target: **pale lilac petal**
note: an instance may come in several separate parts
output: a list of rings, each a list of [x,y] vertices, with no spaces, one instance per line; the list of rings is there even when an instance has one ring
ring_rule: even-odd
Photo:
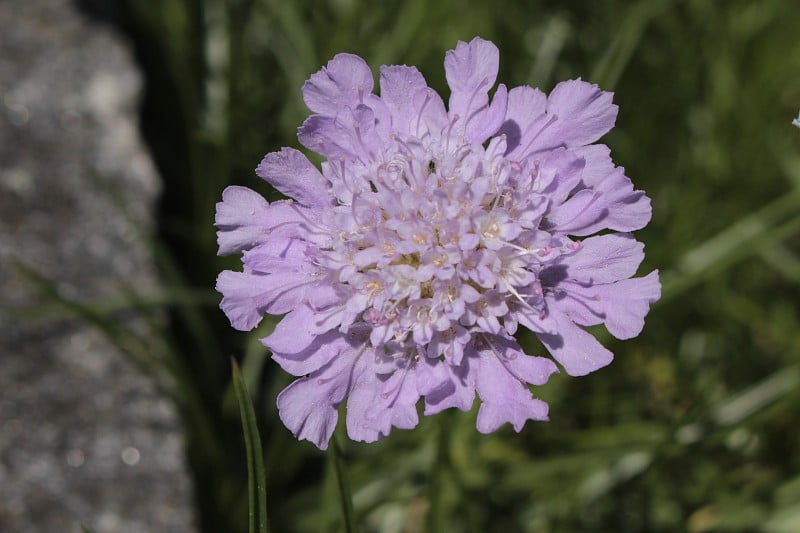
[[[557,366],[549,358],[526,355],[514,339],[500,336],[486,336],[485,341],[491,351],[505,367],[508,371],[521,381],[538,386],[544,385],[552,374],[558,372]]]
[[[569,150],[559,148],[542,156],[539,173],[542,190],[554,206],[558,206],[565,201],[571,192],[580,185],[586,161]]]
[[[307,296],[307,305],[316,311],[319,311],[333,307],[338,303],[345,299],[346,290],[339,284],[320,282],[312,291],[308,291]]]
[[[591,189],[583,189],[575,194],[565,202],[553,210],[547,217],[548,229],[569,235],[583,235],[595,232],[593,231],[586,232],[582,230],[591,227],[601,225],[601,221],[608,215],[602,192]]]
[[[336,358],[349,353],[352,347],[345,335],[338,331],[330,331],[321,335],[313,337],[312,342],[307,346],[295,352],[277,350],[283,346],[277,346],[271,356],[281,367],[285,371],[295,376],[305,376],[318,370]],[[261,340],[266,344],[271,338]]]
[[[393,130],[399,133],[406,134],[412,133],[423,109],[416,101],[416,95],[421,90],[427,89],[427,84],[421,73],[414,67],[393,65],[380,67],[380,96],[391,112]]]
[[[420,110],[416,117],[411,121],[410,125],[415,135],[421,138],[428,134],[436,138],[443,134],[446,129],[449,122],[444,103],[440,95],[432,89],[428,88],[424,88],[417,91],[414,96],[414,106]]]
[[[596,85],[578,79],[559,83],[550,94],[547,101],[547,120],[541,124],[541,129],[527,149],[527,153],[533,153],[561,146],[569,148],[581,147],[594,142],[613,128],[619,108],[612,103],[613,93],[603,91]]]
[[[497,71],[500,65],[500,52],[495,44],[475,36],[468,44],[460,40],[454,50],[450,50],[445,54],[444,63],[445,76],[451,91],[450,100],[450,112],[460,113],[462,117],[466,116],[463,112],[467,107],[469,100],[475,96],[478,91],[482,92],[485,97],[497,78]]]
[[[628,234],[610,234],[587,238],[582,241],[580,247],[573,254],[562,257],[562,263],[542,271],[541,279],[549,285],[557,284],[561,279],[567,279],[594,284],[610,283],[633,276],[644,258],[644,245]]]
[[[424,356],[419,359],[416,366],[415,381],[418,393],[422,396],[432,395],[447,395],[452,394],[455,390],[455,386],[451,380],[450,374],[447,369],[445,364],[437,358],[431,358]]]
[[[230,186],[223,191],[223,202],[217,203],[215,224],[218,229],[217,235],[220,256],[243,251],[261,244],[272,238],[301,238],[314,242],[317,238],[320,227],[319,214],[285,201],[280,201],[269,204],[257,193],[244,187]]]
[[[283,238],[279,236],[268,239],[265,243],[245,251],[242,258],[246,273],[278,274],[302,272],[310,276],[315,271],[309,259],[309,254],[313,254],[313,249],[310,250],[307,242],[296,238]]]
[[[419,394],[416,389],[413,368],[397,369],[385,382],[376,374],[375,369],[365,362],[363,371],[353,373],[357,376],[347,402],[347,426],[349,438],[358,441],[373,442],[389,435],[392,427],[403,429],[411,429],[417,425],[418,417],[415,405],[419,399]]]
[[[378,151],[383,150],[396,134],[392,126],[392,113],[386,103],[378,95],[370,94],[366,96],[364,106],[357,106],[356,110],[362,107],[371,111],[371,123],[365,125],[361,125],[362,130],[360,134],[365,143],[372,144],[374,149]],[[366,115],[363,115],[359,120],[367,120]],[[365,127],[370,131],[363,131]]]
[[[511,89],[508,93],[508,99],[506,117],[498,133],[506,135],[507,141],[506,155],[513,159],[517,158],[517,154],[522,154],[522,149],[530,144],[534,136],[539,130],[534,128],[537,120],[544,116],[547,100],[546,95],[538,89],[527,86],[519,86]]]
[[[225,255],[236,253],[265,241],[268,235],[267,229],[270,223],[270,219],[267,213],[269,205],[261,195],[249,189],[242,187],[230,186],[223,191],[223,201],[216,204],[216,213],[215,224],[219,229],[217,233],[217,240],[219,248],[219,255]]]
[[[652,217],[652,209],[650,199],[641,191],[635,191],[630,179],[626,177],[622,168],[617,168],[598,182],[594,187],[597,192],[602,194],[599,203],[604,207],[604,216],[594,224],[587,225],[573,235],[588,235],[604,229],[610,229],[615,231],[626,232],[637,230],[645,227]]]
[[[593,145],[574,150],[586,161],[580,175],[580,183],[587,188],[577,194],[590,198],[590,191],[597,193],[588,209],[582,211],[580,206],[576,207],[574,196],[563,204],[554,208],[549,218],[550,223],[560,231],[577,236],[589,235],[604,229],[625,232],[640,229],[649,222],[652,212],[649,198],[641,191],[635,191],[631,182],[624,174],[624,169],[614,166],[610,158],[608,148],[603,145]]]
[[[224,295],[220,305],[221,309],[225,312],[234,328],[241,331],[249,331],[259,323],[264,313],[282,314],[290,311],[303,301],[308,286],[313,282],[303,273],[274,276],[270,275],[260,275],[229,271],[223,271],[217,278],[216,290]]]
[[[605,229],[611,229],[617,231],[631,231],[643,228],[650,220],[652,213],[649,198],[641,191],[634,191],[632,182],[626,177],[622,168],[617,168],[602,179],[591,189],[584,189],[552,211],[547,220],[554,230],[577,236],[589,235]]]
[[[443,368],[447,371],[449,378],[449,386],[441,387],[431,391],[425,395],[425,415],[432,415],[449,408],[456,408],[462,411],[467,411],[471,409],[475,396],[475,384],[477,365],[477,357],[464,357],[458,365],[442,364]]]
[[[372,109],[363,105],[359,105],[354,109],[346,108],[336,116],[311,115],[298,130],[298,139],[306,147],[330,159],[355,159],[365,162],[376,158],[381,147],[381,139],[375,132],[375,116]]]
[[[313,319],[314,311],[307,306],[299,306],[284,316],[270,335],[260,341],[274,353],[285,354],[296,354],[302,352],[319,337],[310,331],[308,324]],[[300,374],[308,374],[308,370]]]
[[[597,184],[617,168],[612,161],[608,146],[601,144],[594,144],[573,149],[572,151],[575,155],[584,159],[585,165],[581,174],[581,180],[585,187],[593,187]]]
[[[502,124],[505,118],[508,101],[508,92],[505,84],[500,84],[488,108],[470,121],[466,131],[467,138],[470,142],[482,144],[487,139],[498,131]]]
[[[309,322],[308,326],[313,333],[318,334],[324,333],[340,325],[346,310],[347,305],[334,305],[329,308],[315,312],[313,319]]]
[[[326,366],[306,377],[296,380],[278,395],[277,402],[280,418],[286,426],[298,439],[310,441],[322,450],[327,449],[328,443],[338,420],[338,408],[351,386],[351,371],[357,360],[357,349],[350,346],[350,351],[343,353],[338,357],[332,359]]]
[[[319,115],[310,115],[298,129],[298,139],[302,145],[332,160],[338,159],[349,160],[356,158],[356,149],[354,145],[352,126],[338,121],[335,117]]]
[[[528,387],[509,371],[498,356],[490,349],[481,349],[480,353],[479,368],[477,375],[476,388],[482,403],[478,412],[477,429],[482,433],[491,433],[506,423],[510,423],[517,432],[521,431],[527,420],[537,420],[542,421],[548,419],[548,407],[546,403],[533,397]]]
[[[332,196],[328,194],[330,183],[308,159],[298,150],[291,148],[284,148],[277,152],[267,154],[256,169],[256,174],[268,182],[283,194],[306,206],[315,207],[331,204],[333,200]]]
[[[661,288],[657,270],[644,277],[627,279],[608,284],[585,287],[578,283],[566,282],[559,285],[559,290],[563,292],[563,297],[553,299],[554,305],[578,324],[588,326],[604,323],[611,334],[620,339],[630,339],[639,335],[644,325],[644,318],[648,312],[651,304],[660,298]]]
[[[444,64],[447,82],[451,90],[449,109],[451,119],[456,115],[460,116],[461,120],[467,120],[476,110],[485,106],[488,101],[488,92],[495,83],[499,65],[499,51],[494,44],[476,36],[470,43],[459,41],[455,50],[451,50],[446,53]]]
[[[558,326],[558,333],[553,335],[537,333],[537,336],[556,360],[561,364],[570,376],[583,376],[609,364],[613,358],[613,354],[605,348],[591,335],[576,325],[565,315],[558,310],[556,304],[548,301],[548,306],[554,319]]]
[[[371,70],[364,60],[358,56],[351,54],[343,53],[337,55],[328,62],[327,66],[311,76],[302,87],[303,98],[309,109],[315,113],[330,116],[336,116],[342,108],[347,107],[354,108],[362,102],[364,96],[372,92],[374,82]]]
[[[543,310],[539,311],[521,305],[517,310],[513,312],[514,317],[518,322],[531,331],[538,334],[540,333],[544,334],[553,335],[557,334],[558,328],[558,324],[553,320],[552,316]]]

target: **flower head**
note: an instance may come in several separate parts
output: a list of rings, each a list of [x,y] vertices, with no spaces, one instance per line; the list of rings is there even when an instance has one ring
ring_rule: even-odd
[[[526,355],[513,337],[519,325],[531,330],[569,375],[583,375],[609,364],[613,355],[581,327],[602,324],[618,339],[638,336],[650,304],[660,297],[658,273],[632,279],[644,256],[643,247],[628,232],[645,227],[651,216],[650,202],[611,161],[608,147],[594,143],[613,127],[617,112],[611,94],[579,79],[561,83],[547,96],[535,88],[498,86],[491,98],[500,56],[493,43],[477,38],[446,53],[444,65],[451,95],[447,106],[413,66],[382,66],[379,96],[373,93],[373,74],[360,56],[339,54],[303,85],[304,100],[313,113],[298,130],[300,143],[326,158],[319,171],[300,151],[288,147],[266,156],[255,172],[290,199],[269,204],[250,188],[228,187],[216,209],[220,254],[243,252],[243,272],[222,271],[216,286],[223,295],[221,306],[237,330],[252,330],[265,314],[286,314],[264,343],[284,370],[299,377],[277,397],[281,419],[295,435],[325,449],[338,419],[338,407],[346,401],[347,432],[353,440],[374,441],[388,435],[392,427],[412,428],[418,423],[417,404],[423,398],[426,416],[451,407],[470,410],[476,393],[480,399],[477,430],[490,433],[508,421],[519,432],[527,420],[547,420],[548,405],[532,396],[529,385],[543,385],[558,368],[550,358]]]

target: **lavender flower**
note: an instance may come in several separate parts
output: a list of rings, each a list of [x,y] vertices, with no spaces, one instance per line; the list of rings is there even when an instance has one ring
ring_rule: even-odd
[[[299,378],[278,395],[280,418],[295,435],[325,450],[338,419],[338,407],[346,401],[346,426],[351,439],[370,442],[387,436],[393,427],[409,429],[418,425],[417,402],[423,397],[426,416],[451,407],[469,411],[476,393],[481,401],[476,428],[488,434],[508,422],[519,432],[527,420],[547,420],[548,405],[532,396],[529,385],[543,385],[557,368],[552,359],[525,354],[513,337],[519,325],[531,330],[570,376],[585,375],[610,363],[613,355],[581,327],[602,324],[618,339],[638,336],[650,304],[661,296],[658,272],[632,279],[644,257],[643,248],[628,232],[645,227],[651,216],[650,202],[613,163],[606,145],[592,144],[613,127],[617,112],[611,94],[579,79],[558,84],[549,96],[526,85],[508,90],[502,83],[489,98],[498,71],[499,53],[493,43],[477,38],[446,53],[445,70],[451,93],[448,107],[413,66],[382,66],[379,96],[373,93],[373,74],[361,57],[340,53],[304,84],[302,93],[312,114],[298,130],[300,143],[326,158],[319,171],[300,151],[288,147],[266,156],[255,172],[290,199],[269,204],[250,188],[227,187],[216,213],[220,254],[243,252],[243,272],[222,271],[217,282],[222,308],[236,329],[251,330],[265,314],[286,315],[264,342],[283,369]]]

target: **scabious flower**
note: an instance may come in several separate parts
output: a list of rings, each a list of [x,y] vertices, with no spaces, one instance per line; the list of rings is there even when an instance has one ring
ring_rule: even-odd
[[[373,74],[361,57],[340,53],[303,85],[303,99],[313,113],[298,130],[300,143],[325,158],[320,171],[296,148],[267,154],[255,172],[290,199],[269,203],[247,187],[228,186],[216,211],[220,254],[243,253],[243,272],[222,271],[217,282],[222,308],[236,330],[251,330],[266,314],[285,315],[264,342],[281,368],[299,378],[280,393],[277,401],[281,419],[295,435],[325,449],[337,422],[339,405],[346,402],[346,428],[351,439],[370,442],[387,436],[392,427],[411,429],[418,424],[417,404],[423,398],[425,416],[453,407],[469,411],[477,394],[480,400],[476,429],[486,434],[509,422],[519,432],[527,420],[547,420],[548,405],[532,396],[529,385],[543,385],[558,366],[549,358],[525,354],[513,336],[520,325],[533,332],[569,376],[585,375],[610,363],[613,355],[582,327],[603,324],[618,339],[637,337],[651,303],[661,297],[658,271],[633,279],[644,256],[643,247],[628,232],[644,227],[651,217],[650,200],[613,164],[607,146],[593,143],[613,127],[617,113],[611,94],[579,79],[558,84],[548,96],[535,88],[499,86],[489,98],[498,71],[499,51],[491,42],[477,38],[446,53],[444,66],[451,93],[447,107],[414,66],[383,66],[380,71],[380,96],[373,93]]]

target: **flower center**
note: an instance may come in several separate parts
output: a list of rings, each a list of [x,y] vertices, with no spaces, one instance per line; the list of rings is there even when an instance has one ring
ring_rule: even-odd
[[[529,215],[538,167],[505,160],[501,155],[505,150],[466,145],[448,149],[434,143],[423,150],[418,139],[408,139],[404,142],[396,139],[397,152],[386,163],[374,165],[363,172],[360,181],[367,184],[354,190],[352,203],[335,208],[360,215],[333,220],[345,220],[329,250],[327,267],[341,282],[367,297],[347,305],[355,313],[351,322],[361,320],[373,324],[395,323],[389,335],[402,344],[412,333],[416,344],[430,342],[436,335],[445,342],[454,338],[454,327],[473,328],[483,318],[497,323],[510,310],[505,301],[514,300],[530,309],[542,300],[532,297],[542,263],[548,259],[530,250],[542,250],[539,218]]]

